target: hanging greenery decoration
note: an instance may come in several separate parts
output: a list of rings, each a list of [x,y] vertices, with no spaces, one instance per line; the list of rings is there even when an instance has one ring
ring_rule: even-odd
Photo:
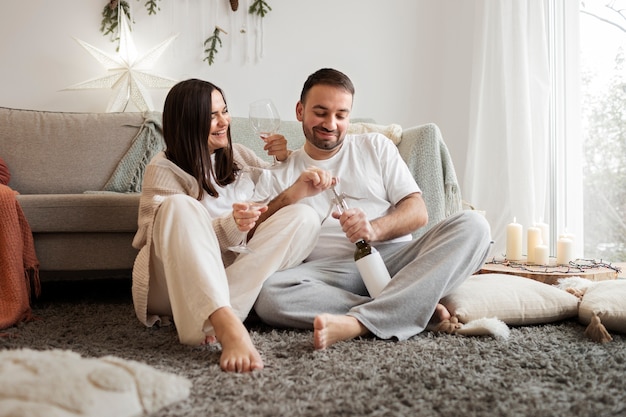
[[[153,0],[148,0],[145,4],[146,9],[148,10],[148,14],[151,15],[156,14],[158,9],[159,12],[160,11],[160,7],[158,7],[157,3],[157,0]],[[159,1],[161,1],[162,0],[158,0]]]
[[[249,9],[249,13],[252,14],[256,14],[260,16],[261,17],[265,17],[265,16],[268,12],[272,10],[271,8],[266,1],[262,0],[254,0],[252,4],[250,5]]]
[[[103,10],[100,31],[106,36],[110,36],[112,42],[116,41],[120,38],[117,36],[118,30],[119,14],[119,9],[124,13],[130,22],[134,22],[130,14],[130,7],[128,1],[124,0],[108,0]],[[208,62],[208,65],[213,65],[218,49],[222,47],[222,41],[220,34],[229,34],[217,25],[211,36],[204,41],[205,52],[206,56],[203,60]],[[260,16],[262,18],[272,10],[266,0],[253,0],[248,10],[249,14]],[[161,10],[158,4],[162,0],[147,0],[144,5],[147,10],[149,15],[154,15]],[[239,0],[229,0],[231,11],[236,12],[239,7]]]
[[[205,48],[204,53],[205,51],[206,56],[202,61],[208,61],[208,64],[211,65],[214,63],[215,56],[218,51],[217,46],[222,47],[222,41],[220,37],[220,32],[227,34],[227,32],[222,29],[217,25],[214,30],[213,35],[206,39],[204,43]],[[207,44],[210,44],[208,48]]]
[[[118,12],[121,9],[128,19],[130,21],[132,21],[130,14],[130,8],[128,2],[124,0],[121,0],[118,5],[118,0],[109,0],[105,6],[102,13],[102,18],[100,30],[105,36],[110,36],[112,43],[120,38],[117,33],[119,19]]]

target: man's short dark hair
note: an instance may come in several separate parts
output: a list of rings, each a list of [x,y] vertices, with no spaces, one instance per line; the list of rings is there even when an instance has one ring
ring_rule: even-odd
[[[329,68],[323,68],[310,75],[305,82],[301,93],[300,100],[303,104],[310,89],[316,85],[326,85],[339,87],[354,96],[355,90],[352,82],[348,76],[337,70]]]

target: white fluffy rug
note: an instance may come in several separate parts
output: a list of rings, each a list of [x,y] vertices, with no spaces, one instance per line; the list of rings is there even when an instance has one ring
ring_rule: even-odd
[[[112,416],[119,417],[139,416],[153,412],[171,403],[188,398],[192,383],[186,378],[173,374],[164,372],[139,362],[126,360],[112,356],[97,358],[86,358],[72,351],[66,350],[47,350],[41,351],[26,349],[0,351],[0,416],[67,417],[85,416],[96,417]]]

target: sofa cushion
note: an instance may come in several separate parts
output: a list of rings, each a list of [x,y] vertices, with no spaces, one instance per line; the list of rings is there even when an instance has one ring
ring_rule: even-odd
[[[77,278],[93,277],[103,277],[101,271],[114,271],[115,275],[128,276],[138,252],[132,245],[134,232],[106,233],[99,232],[93,233],[34,233],[35,245],[38,258],[40,262],[40,272],[43,279],[52,275],[63,278],[69,278],[71,274],[48,274],[47,271],[86,271]]]
[[[2,144],[2,155],[12,174],[9,186],[23,194],[64,194],[81,193],[88,190],[101,190],[115,169],[118,163],[129,147],[143,121],[143,113],[85,113],[53,112],[0,108],[0,144]]]
[[[382,134],[390,139],[396,146],[401,142],[403,130],[399,124],[381,125],[376,124],[372,123],[350,123],[347,133],[349,134],[370,133],[378,133]]]
[[[135,232],[137,228],[138,209],[140,194],[108,193],[99,193],[97,194],[62,194],[18,195],[17,199],[23,209],[33,233],[68,232],[66,233],[85,232]]]

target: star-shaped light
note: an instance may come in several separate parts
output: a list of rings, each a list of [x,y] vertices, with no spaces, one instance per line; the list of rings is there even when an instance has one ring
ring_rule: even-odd
[[[129,23],[124,13],[121,14],[119,53],[115,55],[109,54],[85,42],[75,38],[75,40],[107,69],[107,74],[102,76],[91,79],[67,88],[66,90],[95,89],[111,88],[115,91],[107,107],[107,112],[121,112],[125,110],[130,100],[141,111],[153,110],[153,105],[147,88],[168,88],[174,85],[177,81],[170,78],[163,77],[153,74],[149,71],[168,46],[179,35],[174,35],[151,49],[141,57],[137,58],[137,51],[131,35]]]

